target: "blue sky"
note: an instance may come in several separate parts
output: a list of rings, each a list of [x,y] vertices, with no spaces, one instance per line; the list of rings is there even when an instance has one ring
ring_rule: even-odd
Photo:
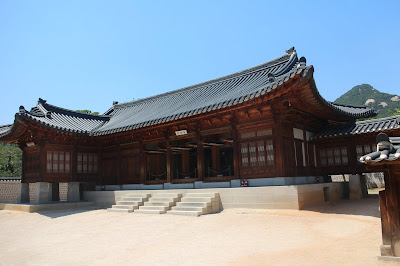
[[[0,87],[2,98],[0,109],[0,125],[12,123],[20,105],[28,109],[35,106],[39,97],[47,100],[51,104],[74,110],[81,109],[104,112],[111,106],[113,101],[125,102],[137,98],[142,98],[191,85],[248,68],[283,55],[286,49],[295,46],[299,56],[305,56],[308,64],[314,65],[316,84],[322,96],[331,102],[354,86],[363,83],[369,83],[379,90],[394,94],[400,94],[400,85],[398,81],[400,56],[400,1],[207,1],[13,1],[1,0],[0,5]]]

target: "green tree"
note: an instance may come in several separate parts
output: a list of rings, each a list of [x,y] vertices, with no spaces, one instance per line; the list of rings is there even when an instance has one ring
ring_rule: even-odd
[[[93,112],[90,110],[75,110],[78,112],[91,114],[95,115],[99,115],[99,112]]]

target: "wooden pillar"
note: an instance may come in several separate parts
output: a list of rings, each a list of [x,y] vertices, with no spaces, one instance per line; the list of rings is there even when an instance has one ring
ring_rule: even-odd
[[[213,176],[217,176],[217,174],[220,170],[220,147],[218,146],[212,146],[212,162],[213,172]]]
[[[202,140],[199,138],[198,137],[197,146],[197,177],[199,180],[203,180],[204,178],[204,148]]]
[[[182,150],[182,172],[185,176],[186,175],[189,173],[189,150]]]
[[[302,127],[303,133],[303,139],[304,153],[304,157],[306,158],[302,159],[305,161],[305,173],[308,177],[310,174],[310,161],[309,163],[310,157],[309,159],[308,145],[306,133],[306,130],[304,126]]]
[[[283,132],[283,128],[281,123],[278,117],[277,119],[274,115],[274,123],[275,121],[273,136],[274,134],[275,150],[275,154],[276,158],[275,159],[275,163],[277,171],[277,176],[286,176],[288,172],[284,166],[283,162],[284,160],[283,137],[282,139]],[[294,145],[293,143],[290,145]],[[285,151],[288,152],[290,151]]]
[[[47,161],[46,154],[45,143],[43,142],[42,141],[39,145],[40,151],[39,155],[40,159],[39,180],[37,181],[42,182],[45,180],[46,173],[46,169]]]
[[[400,236],[399,205],[400,201],[399,198],[400,194],[398,190],[398,185],[395,177],[389,169],[384,171],[385,186],[385,190],[387,213],[387,219],[389,226],[391,240],[392,254],[395,256],[400,256]]]
[[[117,146],[117,165],[116,169],[117,183],[118,184],[120,185],[122,183],[121,176],[121,161],[122,163],[121,156],[121,148],[119,143]]]
[[[385,190],[379,192],[380,205],[381,219],[382,237],[382,241],[383,245],[391,245],[390,226],[387,215],[387,210]]]
[[[140,183],[143,184],[146,182],[147,178],[147,154],[145,151],[145,146],[142,141],[139,143],[140,147]]]
[[[240,153],[237,128],[236,124],[236,120],[231,122],[232,126],[232,136],[233,144],[232,142],[233,155],[234,175],[234,179],[240,179]]]
[[[27,162],[26,161],[27,159],[26,152],[23,148],[22,146],[19,146],[22,151],[22,161],[21,178],[21,183],[25,183],[25,170],[27,166]]]
[[[71,156],[71,176],[72,182],[76,182],[78,181],[77,174],[77,148],[76,144],[74,144]]]
[[[167,149],[166,154],[166,161],[167,167],[166,165],[167,175],[167,182],[171,183],[173,178],[173,165],[172,150],[170,144],[169,138],[166,138],[166,145]]]

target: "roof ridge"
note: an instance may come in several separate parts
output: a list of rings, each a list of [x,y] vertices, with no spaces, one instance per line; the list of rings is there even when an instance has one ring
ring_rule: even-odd
[[[111,117],[107,115],[101,115],[85,113],[68,109],[49,104],[48,104],[46,100],[39,98],[39,100],[37,106],[46,110],[49,112],[57,111],[57,112],[72,116],[89,119],[106,120],[107,120]]]
[[[281,64],[287,59],[287,61],[282,69],[286,70],[279,74],[279,76],[284,74],[291,70],[294,64],[297,60],[297,54],[295,48],[290,48],[292,49],[287,50],[285,55],[279,57],[264,63],[230,74],[203,82],[188,86],[178,89],[155,95],[142,99],[135,101],[131,101],[119,104],[112,105],[115,108],[126,107],[149,101],[156,98],[160,98],[175,94],[180,92],[193,90],[202,87],[220,82],[229,80],[233,78],[239,77],[242,75],[248,74],[262,70],[266,68]]]

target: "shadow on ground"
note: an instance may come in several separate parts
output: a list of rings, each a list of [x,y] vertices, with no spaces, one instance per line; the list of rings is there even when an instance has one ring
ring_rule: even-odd
[[[373,217],[380,218],[379,201],[379,195],[368,195],[368,197],[360,200],[342,200],[333,202],[329,202],[322,205],[314,206],[302,209],[315,212],[338,214],[352,215],[369,216]]]
[[[35,213],[48,217],[52,219],[63,217],[76,214],[97,210],[100,208],[98,208],[92,207],[94,208],[90,208],[75,210],[66,210],[48,211],[40,211]]]

